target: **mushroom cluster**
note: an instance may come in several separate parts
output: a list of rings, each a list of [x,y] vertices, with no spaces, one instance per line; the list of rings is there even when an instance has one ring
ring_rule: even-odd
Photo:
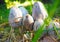
[[[23,26],[23,30],[24,29],[31,31],[37,31],[41,25],[42,26],[44,23],[44,21],[47,17],[48,19],[48,14],[42,2],[35,2],[33,6],[32,13],[32,17],[25,8],[21,6],[17,7],[12,7],[10,10],[9,19],[9,23],[12,28],[15,28]],[[51,22],[48,26],[48,29],[53,28],[55,25],[56,28],[60,28],[60,26],[59,22],[53,22],[55,21]],[[54,30],[50,31],[47,33],[50,35],[55,35]]]

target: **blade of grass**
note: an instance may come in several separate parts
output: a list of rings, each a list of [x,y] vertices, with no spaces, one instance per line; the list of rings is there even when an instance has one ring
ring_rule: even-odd
[[[52,6],[50,7],[51,6],[47,6],[49,7],[48,12],[50,17],[52,18],[54,14],[55,10],[56,12],[57,7],[59,4],[59,0],[54,0],[54,2]]]
[[[33,39],[32,38],[32,42],[37,42],[37,40],[40,36],[41,37],[42,34],[44,29],[45,29],[44,26],[45,28],[45,24],[44,24],[40,27],[39,28],[35,33],[35,35]]]

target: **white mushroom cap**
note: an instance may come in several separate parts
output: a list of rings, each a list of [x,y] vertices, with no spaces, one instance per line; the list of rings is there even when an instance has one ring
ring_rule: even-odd
[[[28,29],[32,29],[32,25],[34,22],[34,21],[31,15],[27,14],[24,18],[23,20],[24,24],[24,26]]]
[[[42,2],[35,2],[33,6],[32,14],[32,18],[33,16],[34,20],[37,20],[41,13],[43,15],[43,19],[47,18],[48,16],[48,14]]]
[[[10,10],[9,18],[9,22],[10,26],[15,27],[19,27],[17,26],[21,25],[22,17],[22,12],[18,9],[20,8],[14,7],[13,6]],[[19,23],[14,23],[17,22]]]
[[[24,7],[20,6],[19,8],[21,12],[22,10],[22,16],[25,17],[28,13],[28,12]]]

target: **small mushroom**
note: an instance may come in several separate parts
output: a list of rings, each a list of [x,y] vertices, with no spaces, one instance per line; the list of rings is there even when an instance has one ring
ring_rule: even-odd
[[[10,9],[9,18],[9,23],[12,28],[11,27],[11,32],[14,33],[14,28],[18,28],[21,35],[23,34],[22,30],[23,32],[23,21],[22,17],[23,19],[22,13],[19,9],[18,7],[13,7]],[[12,35],[12,34],[11,33],[11,35]],[[15,36],[15,35],[14,34],[14,36]]]
[[[31,30],[32,30],[33,26],[32,28],[34,21],[31,15],[27,14],[23,20],[24,26],[26,29]]]
[[[44,3],[37,1],[39,2],[35,2],[33,6],[32,15],[32,16],[34,19],[35,20],[39,19],[40,15],[41,14],[43,18],[42,17],[43,20],[48,17],[48,14],[43,4]]]

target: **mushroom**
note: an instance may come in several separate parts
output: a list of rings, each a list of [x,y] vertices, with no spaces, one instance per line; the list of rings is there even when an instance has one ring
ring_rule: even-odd
[[[22,17],[23,19],[22,12],[22,11],[19,10],[19,8],[14,6],[14,8],[13,6],[10,10],[9,17],[9,23],[12,28],[11,27],[12,31],[13,32],[14,32],[14,28],[19,28],[19,31],[21,35],[22,33],[23,27],[22,29],[23,25],[22,20],[23,22]]]
[[[43,18],[42,17],[43,20],[48,17],[48,14],[43,4],[44,3],[37,1],[39,2],[35,2],[33,6],[32,15],[32,16],[34,19],[35,20],[39,19],[40,15],[41,14]]]
[[[26,29],[26,30],[30,32],[31,39],[32,39],[34,35],[33,32],[33,27],[34,21],[31,15],[29,14],[27,14],[23,20],[24,26]]]
[[[14,28],[19,27],[23,25],[23,19],[28,13],[28,12],[24,7],[20,6],[18,7],[12,7],[10,10],[9,18],[9,22],[10,26]]]
[[[31,15],[27,14],[23,20],[24,26],[26,29],[31,30],[32,30],[33,26],[32,28],[34,21]]]

